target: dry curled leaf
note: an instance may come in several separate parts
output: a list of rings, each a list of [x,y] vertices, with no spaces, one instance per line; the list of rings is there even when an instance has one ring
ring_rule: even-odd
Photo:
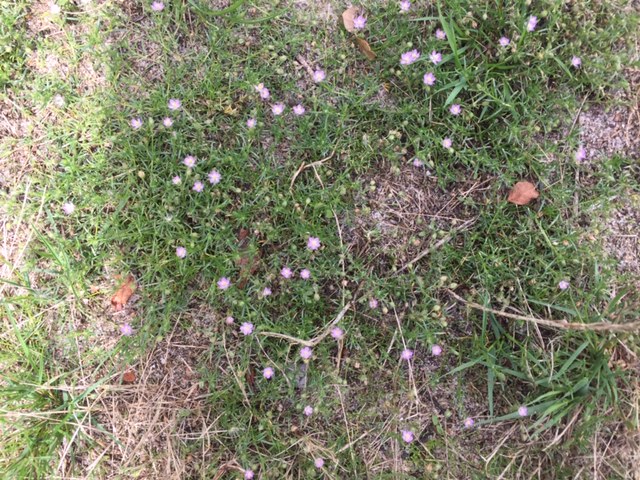
[[[362,53],[370,60],[374,60],[376,57],[376,55],[371,48],[368,42],[365,40],[361,38],[357,37],[355,40],[357,46]]]
[[[127,384],[131,384],[135,382],[136,378],[136,375],[134,371],[130,370],[126,372],[125,372],[122,377],[123,383]]]
[[[535,187],[533,183],[526,181],[521,182],[517,182],[509,193],[508,200],[510,202],[517,205],[526,205],[535,199],[539,197],[539,194]]]
[[[355,32],[354,19],[358,13],[358,8],[352,6],[345,10],[342,14],[343,23],[346,30],[351,33]]]
[[[112,297],[110,302],[116,311],[121,311],[124,307],[129,299],[132,295],[136,288],[135,281],[134,277],[130,273],[124,282]]]

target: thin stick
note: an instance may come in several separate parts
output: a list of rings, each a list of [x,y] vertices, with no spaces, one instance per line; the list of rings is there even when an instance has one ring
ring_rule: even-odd
[[[466,300],[447,288],[448,293],[457,300],[467,305],[472,308],[503,317],[516,320],[520,320],[562,330],[594,331],[611,332],[634,332],[640,329],[640,321],[633,322],[622,324],[614,324],[605,322],[587,323],[572,323],[565,320],[554,320],[544,319],[508,313],[483,306]]]
[[[294,174],[290,182],[290,191],[293,191],[293,187],[296,179],[305,169],[309,168],[313,168],[316,177],[324,189],[324,186],[320,177],[319,176],[317,171],[315,167],[321,165],[325,162],[331,159],[335,153],[335,148],[330,155],[322,159],[308,164],[303,161],[298,169]]]

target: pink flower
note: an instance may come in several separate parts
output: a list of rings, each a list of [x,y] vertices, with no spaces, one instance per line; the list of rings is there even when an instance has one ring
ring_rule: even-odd
[[[579,146],[579,147],[575,154],[575,159],[577,162],[581,162],[585,160],[587,156],[586,151],[583,146]]]
[[[408,430],[401,430],[401,432],[402,440],[406,442],[406,443],[410,443],[414,441],[414,434],[412,431]]]
[[[254,326],[252,323],[248,322],[243,322],[240,327],[240,331],[243,335],[247,336],[251,334],[254,330]]]
[[[234,324],[235,320],[234,317],[230,316],[228,316],[225,318],[225,322],[227,325],[231,325]]]
[[[185,258],[187,254],[187,251],[185,247],[181,246],[180,246],[176,248],[176,255],[180,258]]]
[[[442,350],[441,346],[437,345],[433,345],[431,348],[431,352],[433,356],[439,356],[442,354]]]
[[[406,52],[401,55],[400,64],[403,65],[409,65],[417,61],[420,57],[420,52],[416,49]]]
[[[254,472],[251,470],[248,469],[244,471],[244,479],[247,480],[252,480],[254,477]]]
[[[221,174],[215,169],[210,172],[209,171],[208,178],[209,182],[214,185],[218,184],[221,180]]]
[[[174,123],[172,119],[169,117],[165,117],[162,121],[163,125],[167,128],[170,128],[173,124]]]
[[[313,353],[312,349],[310,347],[306,346],[300,350],[300,355],[303,359],[307,360],[311,358]]]
[[[422,161],[417,158],[414,158],[413,163],[412,161],[413,166],[417,167],[418,168],[422,167],[425,164]]]
[[[164,4],[160,1],[154,1],[151,5],[152,10],[158,12],[158,11],[162,11],[164,8]]]
[[[259,93],[261,98],[265,100],[270,98],[270,91],[266,88],[264,88],[259,91]]]
[[[458,104],[452,104],[450,108],[450,113],[454,115],[455,116],[459,115],[461,112],[461,106]]]
[[[359,15],[353,19],[354,29],[358,30],[363,29],[364,29],[367,21],[365,17],[361,15]]]
[[[282,277],[288,279],[292,278],[293,274],[292,270],[288,267],[286,267],[286,266],[282,268],[280,274],[281,272]]]
[[[255,84],[254,89],[258,92],[262,91],[265,87],[263,83],[260,83],[256,85]]]
[[[324,465],[324,459],[319,457],[314,460],[314,464],[316,468],[321,469]]]
[[[344,332],[341,328],[337,327],[333,327],[331,331],[331,335],[333,338],[337,340],[341,340],[344,336]]]
[[[257,123],[257,122],[255,118],[249,118],[246,123],[246,124],[249,129],[254,129]]]
[[[308,249],[314,251],[319,249],[321,245],[320,239],[317,237],[310,237],[308,238],[307,247]]]
[[[197,192],[199,193],[203,191],[204,187],[204,185],[201,181],[197,180],[199,181],[195,181],[192,189]]]
[[[228,289],[231,285],[231,284],[230,280],[226,277],[222,277],[218,280],[217,285],[220,290],[224,290]]]
[[[300,277],[305,280],[309,279],[311,275],[311,272],[307,269],[303,269],[300,273]]]
[[[304,114],[306,110],[304,106],[300,104],[297,105],[293,107],[293,111],[295,115],[300,116]]]
[[[451,148],[452,146],[452,141],[449,137],[445,137],[442,142],[442,146],[447,149]]]
[[[428,72],[424,74],[423,79],[423,83],[428,86],[433,86],[435,83],[436,79],[435,75],[431,72]]]
[[[435,51],[432,51],[429,57],[432,63],[435,65],[439,64],[442,60],[442,55],[441,53],[434,50]]]
[[[535,16],[530,16],[527,23],[527,31],[529,32],[533,32],[536,28],[538,22],[538,18]]]
[[[510,43],[510,39],[504,36],[500,38],[499,41],[500,46],[505,47],[509,45]]]
[[[576,56],[573,56],[571,60],[571,63],[573,67],[578,68],[581,66],[581,58]]]
[[[274,375],[275,373],[272,367],[266,367],[263,371],[263,377],[266,379],[271,379]]]
[[[558,288],[563,291],[568,289],[570,285],[569,281],[565,280],[561,280],[558,284]]]
[[[525,406],[520,406],[518,410],[518,412],[519,416],[524,417],[528,416],[528,408]]]
[[[271,295],[272,294],[272,290],[268,287],[265,287],[261,293],[262,297],[267,297]]]
[[[126,336],[130,336],[134,333],[133,330],[133,329],[130,324],[125,322],[120,328],[121,333]]]
[[[173,110],[173,111],[177,110],[181,108],[181,102],[179,99],[173,98],[168,100],[168,106],[169,110]]]
[[[176,175],[172,179],[172,183],[175,185],[177,185],[181,183],[181,177]]]
[[[284,104],[280,103],[276,103],[278,104],[273,104],[271,107],[272,113],[277,116],[281,115],[284,111],[285,107]]]
[[[189,168],[193,168],[194,167],[196,163],[196,159],[194,156],[190,155],[189,155],[185,157],[183,161],[183,164]]]
[[[403,12],[408,12],[411,6],[411,2],[407,0],[402,0],[400,3],[400,11]]]
[[[378,307],[379,303],[377,299],[375,298],[371,298],[368,303],[369,307],[373,309],[375,309]]]
[[[464,421],[464,427],[467,428],[471,428],[474,426],[475,422],[473,418],[469,417],[467,417]]]
[[[435,35],[438,40],[442,40],[446,39],[446,33],[441,29],[437,29],[435,33]]]
[[[413,350],[405,348],[401,353],[401,359],[406,361],[411,360],[414,355],[414,354]]]
[[[319,69],[313,72],[313,80],[316,84],[317,83],[324,81],[326,77],[326,75],[325,71]]]
[[[51,3],[50,8],[50,13],[54,15],[57,15],[61,13],[61,7],[58,5],[54,3]]]
[[[311,416],[313,413],[313,407],[312,407],[308,405],[306,407],[305,405],[303,412],[305,416]]]
[[[140,117],[136,117],[131,119],[130,124],[133,129],[136,130],[142,127],[143,123],[142,119]]]
[[[70,215],[74,213],[75,209],[75,205],[71,202],[67,202],[62,205],[62,209],[63,211],[66,215]]]

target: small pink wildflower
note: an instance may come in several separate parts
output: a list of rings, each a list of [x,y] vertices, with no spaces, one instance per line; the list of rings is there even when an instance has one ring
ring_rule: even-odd
[[[403,65],[409,65],[417,61],[420,57],[420,53],[417,49],[413,49],[415,50],[408,51],[404,53],[401,55],[400,64]]]
[[[261,98],[265,100],[270,98],[270,91],[265,87],[266,88],[262,88],[259,92]]]
[[[408,12],[411,7],[411,2],[407,0],[402,0],[399,5],[401,13],[402,12]]]
[[[54,3],[51,3],[50,6],[50,13],[54,15],[57,15],[61,13],[61,7],[58,5]]]
[[[126,336],[131,336],[133,333],[133,329],[130,324],[125,322],[120,328],[121,333]]]
[[[561,280],[558,284],[558,288],[563,291],[568,289],[570,285],[569,281],[565,280]]]
[[[581,66],[581,58],[576,56],[573,56],[571,60],[571,63],[573,67],[578,68]]]
[[[292,278],[293,274],[292,270],[288,267],[287,268],[286,266],[282,268],[280,272],[283,278],[288,279]]]
[[[160,1],[154,1],[151,5],[151,9],[154,11],[158,12],[163,10],[164,8],[164,3],[163,3]]]
[[[261,293],[262,297],[267,297],[271,295],[272,295],[272,291],[269,287],[265,287],[262,291]]]
[[[300,116],[304,114],[306,110],[304,106],[300,104],[293,106],[293,111],[295,115]]]
[[[315,71],[314,70],[312,78],[315,83],[319,83],[325,80],[326,78],[326,74],[324,70],[319,69]]]
[[[368,303],[368,304],[371,309],[375,309],[378,307],[379,303],[377,299],[375,298],[371,298]]]
[[[413,358],[414,354],[413,350],[405,348],[401,353],[401,359],[407,361]]]
[[[435,33],[435,35],[438,40],[442,40],[446,39],[446,33],[441,29],[437,29]]]
[[[131,119],[130,124],[133,129],[136,130],[142,127],[143,123],[142,119],[140,117],[136,117]]]
[[[176,175],[172,179],[172,183],[175,185],[177,185],[181,183],[181,177]]]
[[[421,160],[417,159],[419,158],[414,158],[413,162],[412,163],[415,167],[419,168],[425,165],[424,164]]]
[[[307,247],[308,249],[314,251],[319,249],[321,245],[320,239],[317,237],[310,237],[308,238]]]
[[[447,149],[451,148],[452,146],[452,141],[449,137],[445,137],[442,142],[442,146]]]
[[[458,116],[461,112],[461,106],[458,104],[452,104],[450,108],[450,113],[455,116]]]
[[[536,28],[538,22],[538,18],[535,16],[530,16],[527,23],[527,31],[529,32],[533,32]]]
[[[307,269],[302,269],[300,273],[300,277],[305,280],[309,279],[311,275],[311,272]]]
[[[314,408],[309,405],[307,405],[306,407],[305,405],[303,412],[305,416],[310,416],[312,415],[314,410],[312,409]]]
[[[441,53],[434,50],[435,51],[432,51],[429,57],[431,62],[435,65],[438,65],[442,60],[442,55]]]
[[[221,175],[218,171],[214,169],[215,170],[210,171],[208,175],[208,179],[211,184],[214,185],[218,184],[221,180]]]
[[[344,332],[341,328],[337,327],[333,327],[331,331],[331,335],[333,338],[337,340],[341,340],[344,336]]]
[[[525,406],[520,406],[518,410],[518,412],[519,416],[524,417],[528,416],[528,408]]]
[[[367,19],[363,15],[359,15],[353,19],[354,29],[359,30],[364,29],[366,25]]]
[[[467,417],[464,421],[464,427],[467,428],[471,428],[474,426],[475,422],[473,418],[469,417]]]
[[[196,164],[196,159],[194,156],[190,155],[189,155],[185,157],[183,161],[183,164],[189,168],[193,168]]]
[[[435,75],[431,72],[428,72],[424,74],[423,79],[423,83],[428,86],[433,86],[435,83],[436,79]]]
[[[169,110],[175,111],[180,109],[182,104],[180,100],[175,98],[171,98],[168,102],[168,106]]]
[[[74,213],[75,209],[75,205],[71,202],[67,202],[62,205],[62,209],[63,211],[66,215],[70,215]]]
[[[249,118],[246,123],[247,127],[250,129],[252,129],[256,127],[257,122],[255,118]]]
[[[300,350],[300,355],[303,359],[307,360],[311,358],[313,353],[312,349],[310,347],[306,346]]]
[[[203,191],[204,187],[204,185],[202,182],[198,180],[199,181],[195,181],[192,190],[199,193]]]
[[[252,470],[248,469],[247,468],[244,472],[244,479],[247,480],[252,480],[254,477],[254,473]]]
[[[164,118],[163,118],[162,122],[165,127],[168,128],[172,127],[173,123],[174,123],[171,117],[166,117]]]
[[[442,350],[441,346],[437,345],[433,345],[431,348],[431,352],[433,356],[439,356],[442,354]]]
[[[277,116],[281,115],[284,111],[285,107],[284,104],[280,103],[276,103],[271,106],[272,113]]]
[[[233,316],[227,316],[225,319],[225,323],[228,325],[230,325],[234,324],[235,320]]]
[[[324,459],[320,457],[319,457],[314,460],[314,464],[316,468],[321,469],[324,465]]]
[[[231,285],[230,279],[226,277],[222,277],[218,280],[217,285],[220,290],[224,290],[228,289]]]
[[[254,330],[254,326],[252,323],[248,322],[243,322],[240,327],[240,331],[243,335],[247,336],[251,334]]]
[[[272,367],[266,367],[263,371],[263,377],[266,379],[271,379],[274,375],[275,373]]]
[[[586,151],[583,146],[579,146],[578,150],[575,153],[575,159],[577,162],[581,162],[585,160],[587,156]]]
[[[503,36],[498,41],[500,46],[505,47],[509,45],[510,43],[510,39],[507,37]]]
[[[413,432],[409,430],[401,430],[401,434],[403,442],[409,443],[413,442],[415,437]]]
[[[180,259],[185,258],[187,254],[187,251],[185,247],[181,246],[180,246],[176,248],[176,254]]]

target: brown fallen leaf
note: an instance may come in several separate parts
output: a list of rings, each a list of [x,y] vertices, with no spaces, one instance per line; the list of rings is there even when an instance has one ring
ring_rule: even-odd
[[[522,182],[517,182],[509,193],[508,200],[510,202],[517,205],[526,205],[534,199],[539,198],[539,193],[532,182],[524,181]]]
[[[351,6],[342,13],[342,17],[344,26],[347,31],[352,33],[355,32],[354,19],[358,15],[358,10],[355,6]]]
[[[136,288],[135,281],[133,275],[129,274],[124,282],[112,297],[110,302],[116,311],[121,311],[124,307],[127,302],[132,295]]]
[[[371,48],[368,42],[362,38],[356,37],[355,40],[356,44],[358,48],[369,60],[373,60],[377,57],[375,53]]]
[[[134,371],[130,370],[128,370],[128,371],[124,373],[122,379],[124,384],[130,384],[134,383],[136,379],[136,375]]]

